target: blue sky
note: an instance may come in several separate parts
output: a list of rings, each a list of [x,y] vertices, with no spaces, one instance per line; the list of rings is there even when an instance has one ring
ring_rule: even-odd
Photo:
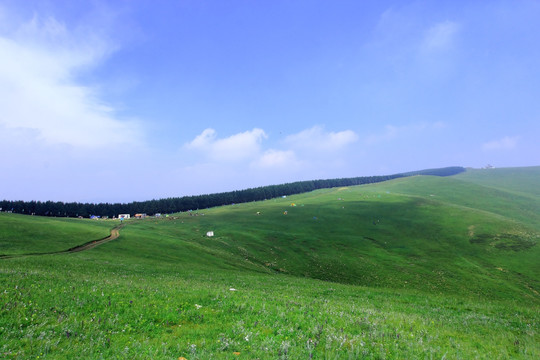
[[[95,1],[0,0],[0,189],[0,198],[15,200],[38,200],[120,202],[218,192],[301,180],[387,174],[444,166],[482,167],[488,164],[503,167],[540,165],[540,1],[250,1]]]

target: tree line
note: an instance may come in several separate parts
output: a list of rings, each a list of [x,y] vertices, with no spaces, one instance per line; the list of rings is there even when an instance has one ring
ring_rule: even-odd
[[[380,182],[403,177],[418,175],[449,176],[465,171],[464,167],[447,167],[445,168],[431,169],[390,175],[303,181],[252,188],[242,190],[210,194],[167,198],[137,202],[123,203],[90,203],[42,201],[14,201],[6,200],[0,201],[0,211],[5,211],[23,214],[60,217],[88,217],[93,215],[113,217],[119,214],[128,214],[145,213],[150,215],[158,213],[174,213],[245,202],[258,201],[308,192],[319,189],[360,185]]]

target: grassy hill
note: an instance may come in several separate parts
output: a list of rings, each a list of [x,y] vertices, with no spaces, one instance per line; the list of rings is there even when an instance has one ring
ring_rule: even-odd
[[[489,187],[500,189],[504,191],[511,192],[524,195],[529,197],[534,196],[537,201],[540,197],[540,189],[539,185],[540,173],[540,166],[534,167],[509,168],[491,169],[469,169],[465,172],[455,176],[455,178]]]
[[[0,256],[62,251],[91,240],[104,238],[110,233],[111,224],[92,220],[86,220],[19,215],[15,214],[0,213]]]
[[[320,190],[295,196],[177,214],[166,219],[131,220],[121,231],[121,238],[82,253],[9,258],[0,260],[1,295],[0,300],[0,357],[10,358],[145,358],[186,359],[407,358],[537,358],[540,354],[540,215],[537,188],[539,168],[471,170],[453,177],[414,176],[371,185]],[[63,220],[0,214],[0,248],[4,254],[47,252],[106,236],[105,230],[118,225],[113,221]],[[206,231],[214,231],[215,237],[205,237]]]

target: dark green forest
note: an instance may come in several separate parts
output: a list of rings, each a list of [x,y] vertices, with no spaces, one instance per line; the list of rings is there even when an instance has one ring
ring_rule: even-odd
[[[16,213],[32,215],[62,217],[75,217],[106,216],[111,217],[123,214],[145,213],[149,215],[160,213],[164,214],[209,208],[211,207],[269,199],[308,192],[319,189],[328,188],[360,185],[380,182],[398,178],[417,175],[450,176],[466,171],[463,167],[444,167],[446,168],[430,169],[390,175],[303,181],[247,189],[220,193],[168,198],[138,202],[122,203],[87,203],[52,201],[20,201],[4,200],[0,201],[0,211],[6,211]]]

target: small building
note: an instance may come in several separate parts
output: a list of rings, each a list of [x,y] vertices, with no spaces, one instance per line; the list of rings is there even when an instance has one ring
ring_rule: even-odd
[[[135,218],[139,219],[146,218],[147,214],[143,213],[138,213],[140,214],[135,214]]]
[[[126,219],[130,219],[130,214],[119,214],[118,217],[118,219],[122,220]]]

